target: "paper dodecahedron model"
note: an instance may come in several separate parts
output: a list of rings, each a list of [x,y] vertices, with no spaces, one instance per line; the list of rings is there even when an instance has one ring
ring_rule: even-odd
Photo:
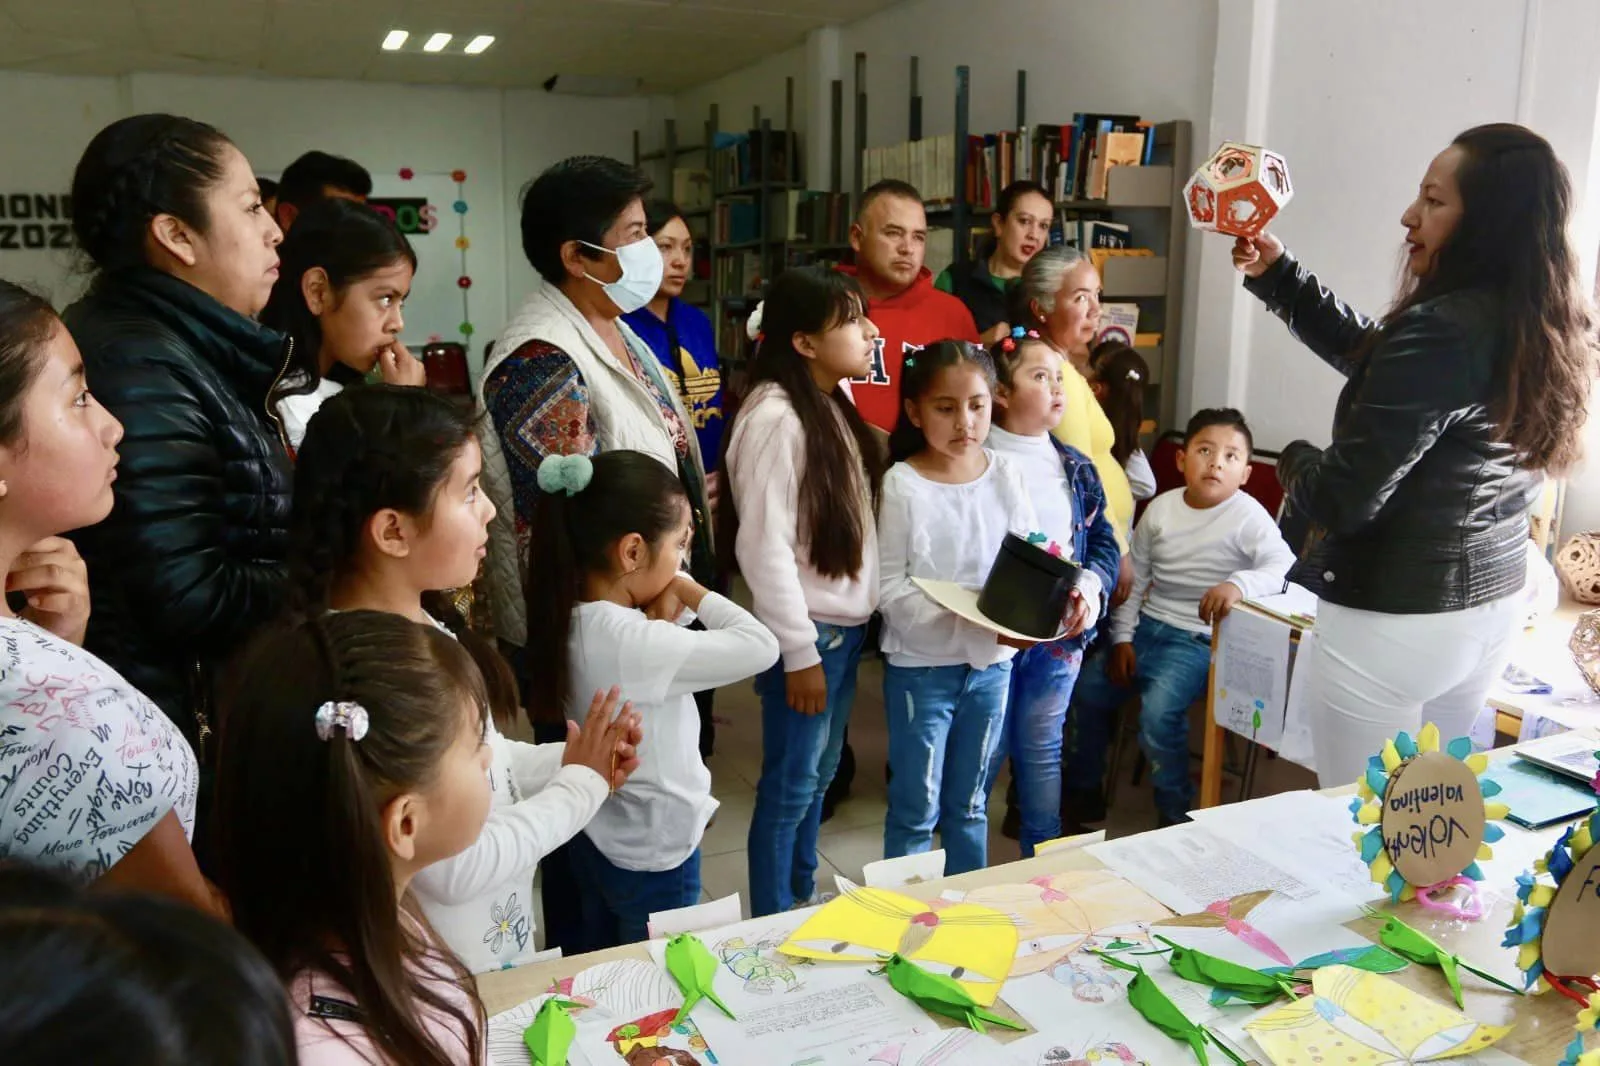
[[[1184,194],[1191,222],[1194,227],[1238,237],[1258,236],[1278,212],[1292,198],[1293,190],[1286,162],[1281,156],[1264,148],[1226,141],[1194,174],[1185,187]]]

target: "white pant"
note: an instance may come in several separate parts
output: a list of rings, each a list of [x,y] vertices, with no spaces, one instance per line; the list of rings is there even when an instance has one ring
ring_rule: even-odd
[[[1504,670],[1521,619],[1519,597],[1513,596],[1471,609],[1433,614],[1403,615],[1362,611],[1320,601],[1315,627],[1316,638],[1309,660],[1299,665],[1312,671],[1306,681],[1306,704],[1314,745],[1314,759],[1322,787],[1342,786],[1357,780],[1386,740],[1403,730],[1415,737],[1425,722],[1435,723],[1444,742],[1468,735],[1492,685]]]

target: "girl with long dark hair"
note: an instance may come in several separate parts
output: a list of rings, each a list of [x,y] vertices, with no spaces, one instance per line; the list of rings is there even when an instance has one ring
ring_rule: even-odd
[[[840,384],[870,367],[877,330],[865,316],[864,299],[854,277],[819,268],[797,268],[775,279],[761,311],[762,334],[750,369],[751,391],[738,410],[724,457],[732,491],[720,509],[722,551],[734,555],[754,598],[754,613],[778,637],[783,659],[755,682],[762,704],[763,762],[749,834],[752,913],[760,915],[784,911],[813,897],[817,834],[824,795],[839,764],[867,624],[878,602],[875,512],[884,466],[881,447]]]

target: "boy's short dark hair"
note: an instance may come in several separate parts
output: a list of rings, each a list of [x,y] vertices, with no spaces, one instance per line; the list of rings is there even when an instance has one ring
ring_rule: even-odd
[[[864,218],[869,207],[880,198],[889,197],[910,200],[922,205],[923,199],[916,187],[907,182],[896,179],[885,179],[874,184],[863,192],[857,211],[857,220]]]
[[[1209,408],[1200,410],[1193,415],[1186,426],[1184,437],[1184,444],[1186,448],[1196,435],[1208,428],[1219,426],[1233,428],[1244,436],[1249,450],[1253,452],[1253,434],[1243,414],[1235,408]]]
[[[323,198],[325,189],[330,186],[364,199],[372,194],[372,179],[370,173],[356,161],[313,149],[305,153],[288,166],[279,179],[278,195],[279,201],[302,209]]]

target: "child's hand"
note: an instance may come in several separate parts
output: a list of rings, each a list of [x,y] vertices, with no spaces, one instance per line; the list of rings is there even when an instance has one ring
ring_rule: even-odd
[[[1221,621],[1243,597],[1243,591],[1233,583],[1225,581],[1209,590],[1201,600],[1198,613],[1201,620],[1211,624]]]
[[[1134,578],[1134,570],[1130,555],[1125,553],[1121,557],[1116,585],[1110,602],[1113,608],[1119,606],[1127,600],[1131,594]]]
[[[1232,252],[1234,266],[1240,272],[1251,278],[1260,277],[1284,254],[1284,246],[1276,237],[1264,232],[1254,238],[1240,237],[1236,239]]]
[[[1064,637],[1069,638],[1081,635],[1094,621],[1091,615],[1092,608],[1090,603],[1076,588],[1070,592],[1070,601],[1062,619],[1065,627]]]
[[[402,386],[419,387],[426,385],[426,370],[423,363],[411,355],[404,345],[397,340],[389,347],[380,352],[378,362],[381,379],[386,384]]]
[[[91,605],[86,565],[73,543],[65,538],[52,536],[36,542],[16,557],[5,579],[5,591],[25,593],[28,605],[20,611],[21,617],[74,644],[81,644],[85,633]]]
[[[822,665],[818,663],[802,669],[786,673],[786,701],[793,710],[805,716],[814,716],[826,710],[827,702],[826,678]]]
[[[1131,686],[1135,679],[1137,668],[1137,659],[1132,642],[1113,645],[1107,667],[1108,677],[1113,683],[1121,687]]]
[[[645,605],[644,611],[651,620],[676,621],[684,607],[697,611],[707,591],[688,575],[680,572],[652,603]]]
[[[561,764],[586,766],[598,773],[613,790],[620,787],[638,766],[637,747],[642,739],[639,716],[633,712],[631,703],[622,703],[619,713],[620,689],[614,686],[609,692],[595,692],[583,727],[568,721],[566,747]]]

